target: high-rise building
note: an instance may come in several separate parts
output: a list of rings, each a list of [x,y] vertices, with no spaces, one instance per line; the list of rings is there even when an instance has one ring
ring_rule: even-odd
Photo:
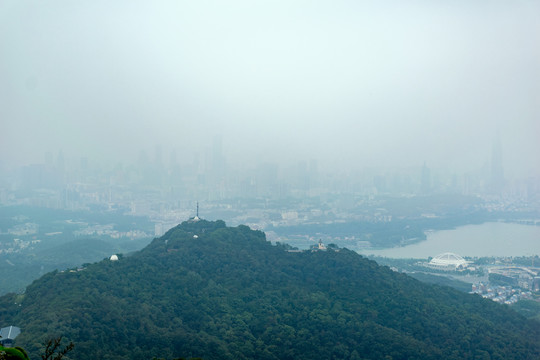
[[[492,149],[491,168],[490,185],[490,189],[493,194],[499,194],[503,191],[504,187],[504,176],[502,158],[502,147],[501,142],[499,137],[497,136]]]
[[[216,183],[220,183],[224,180],[226,172],[226,161],[222,149],[222,140],[221,136],[215,136],[213,140],[211,156],[210,169],[210,177],[212,182]]]
[[[422,168],[421,177],[421,189],[420,189],[422,194],[428,194],[431,190],[431,177],[430,170],[427,166],[425,162]]]

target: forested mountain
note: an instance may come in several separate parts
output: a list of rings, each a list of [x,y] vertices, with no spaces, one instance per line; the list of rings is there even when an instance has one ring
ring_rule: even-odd
[[[270,244],[262,233],[243,226],[228,228],[223,221],[211,221],[183,222],[134,255],[115,261],[104,260],[88,266],[82,271],[49,273],[29,286],[24,296],[8,295],[0,298],[0,324],[20,326],[22,332],[16,344],[26,349],[33,359],[47,337],[62,335],[76,345],[70,356],[74,359],[142,359],[184,357],[200,357],[208,359],[540,359],[540,322],[527,320],[506,307],[474,295],[465,294],[450,288],[426,284],[381,266],[349,250],[286,252],[287,246]]]

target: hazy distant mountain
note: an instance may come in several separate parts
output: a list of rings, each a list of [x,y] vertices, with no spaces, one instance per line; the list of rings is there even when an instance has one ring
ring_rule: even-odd
[[[202,221],[184,222],[134,255],[115,261],[104,260],[79,271],[47,274],[29,286],[24,296],[8,295],[0,298],[0,324],[20,326],[22,332],[17,339],[17,345],[26,348],[34,359],[45,338],[62,334],[75,344],[75,350],[70,354],[73,359],[147,359],[197,356],[208,359],[540,359],[540,322],[529,321],[506,307],[474,295],[465,294],[449,288],[426,284],[378,265],[349,250],[325,251],[287,252],[287,246],[268,243],[263,233],[244,226],[229,229],[223,221],[212,222]]]

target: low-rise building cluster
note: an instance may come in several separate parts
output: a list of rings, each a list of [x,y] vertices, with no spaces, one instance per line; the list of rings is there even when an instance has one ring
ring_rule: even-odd
[[[523,290],[518,288],[513,288],[509,286],[499,286],[486,284],[482,283],[473,284],[471,293],[478,294],[485,298],[490,299],[496,302],[511,305],[522,299],[532,299],[532,292]]]

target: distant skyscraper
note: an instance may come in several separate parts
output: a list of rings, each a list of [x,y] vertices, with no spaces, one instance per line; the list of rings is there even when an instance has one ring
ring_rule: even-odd
[[[56,164],[57,171],[61,172],[63,173],[65,169],[65,162],[62,150],[60,150],[57,157]]]
[[[309,163],[308,171],[309,177],[309,183],[310,189],[319,185],[318,177],[319,173],[318,167],[318,163],[316,159],[311,159]]]
[[[140,150],[139,154],[138,163],[139,168],[147,167],[148,165],[148,158],[147,154],[145,150]]]
[[[66,174],[65,163],[64,155],[63,154],[62,150],[60,150],[57,157],[56,166],[56,173],[59,183],[61,184],[64,182]]]
[[[491,171],[491,175],[490,184],[491,192],[495,194],[500,194],[504,187],[504,176],[502,160],[502,148],[501,141],[498,135],[492,147]]]
[[[172,149],[170,155],[170,167],[172,168],[176,167],[177,163],[177,160],[176,149]]]
[[[426,194],[430,192],[431,190],[431,179],[430,170],[427,166],[425,162],[422,168],[421,177],[421,192],[422,194]]]
[[[88,168],[88,158],[86,157],[81,157],[80,160],[80,164],[81,170],[82,170],[86,171]]]
[[[46,152],[45,155],[45,165],[52,169],[53,166],[53,154],[50,152]]]
[[[162,165],[162,150],[160,145],[156,145],[155,147],[155,151],[154,162],[157,167],[161,167]]]
[[[226,170],[226,161],[222,151],[222,140],[221,136],[215,136],[213,140],[212,152],[211,157],[211,177],[214,182],[220,182],[224,178]]]

